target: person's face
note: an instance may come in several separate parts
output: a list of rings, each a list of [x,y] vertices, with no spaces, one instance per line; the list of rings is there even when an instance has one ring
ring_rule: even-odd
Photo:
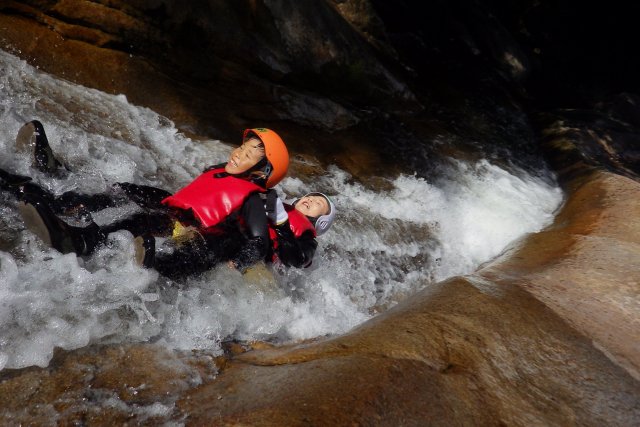
[[[295,205],[295,209],[307,216],[312,217],[317,217],[328,214],[330,210],[329,205],[327,201],[323,196],[315,195],[312,195],[301,198]]]
[[[260,147],[261,141],[255,138],[251,138],[235,149],[231,153],[228,162],[225,167],[225,171],[230,174],[240,174],[247,171],[258,163],[265,156],[264,147]]]

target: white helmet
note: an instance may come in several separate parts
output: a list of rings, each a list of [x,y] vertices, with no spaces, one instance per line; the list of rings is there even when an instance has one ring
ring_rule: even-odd
[[[304,195],[303,197],[312,196],[322,196],[327,202],[329,206],[329,213],[317,217],[315,223],[316,235],[320,236],[326,232],[330,228],[333,223],[335,219],[336,213],[336,209],[334,204],[328,196],[322,193],[318,192],[312,192]],[[294,202],[294,204],[297,203],[299,199]]]

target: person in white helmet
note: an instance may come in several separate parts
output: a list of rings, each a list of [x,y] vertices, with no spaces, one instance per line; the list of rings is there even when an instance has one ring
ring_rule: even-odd
[[[327,195],[317,192],[309,193],[298,199],[292,204],[284,204],[281,199],[277,197],[275,190],[270,190],[267,196],[267,201],[265,207],[269,221],[269,232],[271,240],[271,248],[272,252],[271,259],[272,263],[280,263],[288,267],[296,267],[300,268],[310,266],[317,247],[316,237],[321,236],[330,228],[336,218],[336,209],[334,203]]]

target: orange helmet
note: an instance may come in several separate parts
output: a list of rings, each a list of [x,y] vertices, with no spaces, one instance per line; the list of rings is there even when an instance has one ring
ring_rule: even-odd
[[[266,188],[271,188],[281,181],[285,176],[287,172],[289,164],[289,155],[285,144],[277,133],[267,128],[254,128],[244,130],[243,137],[243,143],[250,136],[255,136],[261,140],[264,144],[266,157],[272,167],[272,171],[268,177],[266,184]]]

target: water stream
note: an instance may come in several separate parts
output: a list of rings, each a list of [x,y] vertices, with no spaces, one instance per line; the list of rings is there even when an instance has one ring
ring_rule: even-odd
[[[198,277],[176,283],[134,264],[132,236],[125,231],[111,234],[107,245],[85,259],[51,250],[24,228],[14,200],[9,194],[0,194],[0,369],[49,364],[54,348],[75,349],[94,343],[153,341],[174,349],[204,349],[214,354],[220,352],[223,339],[268,339],[280,342],[343,333],[430,284],[451,276],[467,274],[500,253],[511,241],[549,225],[563,197],[548,171],[532,176],[516,169],[506,170],[486,160],[471,163],[452,159],[432,182],[411,173],[396,176],[383,191],[370,188],[332,164],[319,177],[289,176],[277,189],[288,200],[312,190],[333,194],[341,215],[332,230],[322,237],[312,268],[304,270],[293,269],[273,280],[268,275],[252,274],[244,276],[223,266]],[[27,175],[56,193],[72,190],[94,193],[107,191],[112,183],[124,181],[157,186],[173,191],[188,183],[206,166],[224,161],[232,146],[216,140],[193,141],[178,131],[171,121],[146,108],[130,104],[124,95],[114,96],[66,82],[39,71],[10,54],[0,51],[0,168]],[[52,148],[74,171],[62,180],[35,171],[27,154],[15,151],[15,135],[22,124],[32,119],[39,119],[45,126]],[[95,214],[96,221],[106,222],[134,208],[127,205]]]

